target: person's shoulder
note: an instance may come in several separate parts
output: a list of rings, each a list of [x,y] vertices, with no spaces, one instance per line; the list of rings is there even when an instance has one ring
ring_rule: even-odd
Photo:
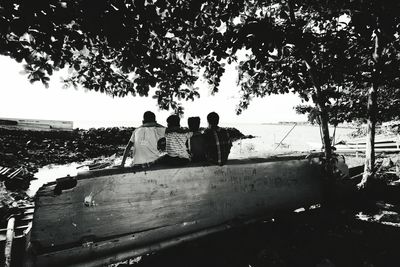
[[[177,138],[190,138],[193,134],[192,132],[188,132],[188,131],[183,130],[181,131],[172,132],[173,135],[177,136]]]
[[[146,132],[146,128],[142,127],[137,127],[133,132],[132,136],[133,135],[137,135],[135,136],[142,135]]]
[[[220,132],[225,133],[229,133],[229,130],[228,129],[223,127],[219,127],[218,130]]]
[[[206,128],[203,133],[204,134],[208,134],[213,132],[213,129],[209,128]]]
[[[205,140],[205,135],[203,134],[193,134],[190,138],[192,138],[190,139],[197,142],[198,141],[200,141],[200,142]]]
[[[166,129],[167,128],[161,125],[156,126],[151,128],[157,131],[160,131],[165,132]]]
[[[166,127],[160,124],[156,123],[154,127],[158,129],[166,129]]]
[[[218,134],[223,138],[227,139],[231,139],[230,134],[228,129],[220,127],[218,130]]]
[[[145,123],[140,126],[139,128],[165,128],[164,126],[156,122],[148,122],[150,123]]]
[[[203,133],[199,132],[192,132],[192,138],[202,138],[203,137]]]
[[[204,129],[206,130],[203,132],[213,133],[215,132],[220,133],[226,133],[229,131],[225,128],[221,127],[217,126],[218,127]]]

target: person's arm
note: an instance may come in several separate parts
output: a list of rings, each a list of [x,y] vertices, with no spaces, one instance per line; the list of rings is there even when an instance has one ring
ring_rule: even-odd
[[[231,148],[233,146],[232,139],[230,136],[229,132],[227,131],[226,130],[227,136],[229,147],[229,152]]]
[[[120,166],[123,167],[124,167],[126,159],[130,150],[132,147],[134,143],[131,141],[129,141],[124,151],[122,161]]]
[[[162,152],[165,152],[166,150],[166,139],[167,138],[164,137],[160,138],[157,142],[157,149]]]
[[[211,160],[210,153],[212,140],[210,140],[210,133],[208,128],[206,128],[203,133],[202,135],[204,139],[205,145],[205,155],[206,161],[211,162]]]

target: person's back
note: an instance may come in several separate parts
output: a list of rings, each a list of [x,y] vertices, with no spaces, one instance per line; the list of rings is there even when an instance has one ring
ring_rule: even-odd
[[[207,117],[208,122],[210,126],[204,131],[204,135],[206,143],[206,148],[207,150],[206,157],[209,162],[220,165],[224,165],[228,158],[232,144],[228,131],[222,128],[218,127],[219,117],[217,113],[211,112]]]
[[[180,127],[180,120],[179,116],[175,115],[170,115],[167,120],[168,126],[165,133],[166,143],[166,150],[167,154],[165,158],[164,157],[164,162],[171,164],[184,164],[189,162],[190,156],[186,146],[187,141],[193,134],[189,132],[184,130]]]
[[[157,147],[157,143],[160,139],[164,137],[165,132],[165,128],[157,123],[156,122],[154,113],[148,111],[144,113],[143,122],[141,126],[134,130],[128,143],[125,149],[122,161],[121,166],[124,166],[126,158],[129,152],[131,147],[133,147],[133,165],[149,165],[153,163],[161,156],[159,151]]]
[[[200,118],[198,117],[191,117],[189,118],[188,119],[188,123],[189,129],[193,134],[191,138],[189,139],[187,143],[192,162],[198,162],[205,161],[206,159],[206,143],[204,135],[203,136],[199,130],[200,122]]]
[[[133,165],[148,163],[149,162],[153,162],[160,157],[160,153],[157,147],[157,141],[164,137],[165,128],[157,124],[151,123],[146,123],[136,129],[132,135],[130,141],[134,143],[133,152]]]

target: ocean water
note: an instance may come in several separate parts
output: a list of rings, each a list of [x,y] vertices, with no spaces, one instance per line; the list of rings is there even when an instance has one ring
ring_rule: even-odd
[[[262,157],[270,155],[293,151],[302,151],[321,150],[322,146],[320,131],[319,126],[291,125],[269,124],[230,124],[226,126],[237,128],[246,135],[250,134],[257,137],[252,139],[247,139],[241,140],[235,143],[232,149],[232,157]],[[345,140],[349,139],[350,133],[354,131],[354,129],[346,128],[336,128],[335,137],[335,141]],[[332,137],[334,130],[333,126],[330,130],[330,134]],[[281,142],[281,145],[277,145]]]

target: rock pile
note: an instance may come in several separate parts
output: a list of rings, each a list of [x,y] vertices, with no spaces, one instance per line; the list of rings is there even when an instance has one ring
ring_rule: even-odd
[[[73,131],[44,131],[22,130],[13,130],[0,128],[0,166],[10,167],[23,166],[30,172],[36,172],[37,168],[51,163],[62,164],[73,162],[79,162],[89,158],[112,155],[122,149],[118,146],[126,145],[134,128],[105,128],[85,130],[77,129]]]

